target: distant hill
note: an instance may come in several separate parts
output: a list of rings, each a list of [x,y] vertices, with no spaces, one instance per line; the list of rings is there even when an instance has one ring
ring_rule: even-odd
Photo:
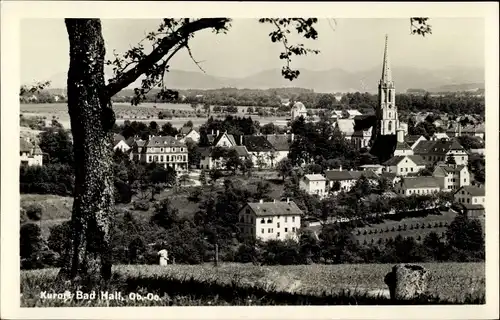
[[[261,89],[291,87],[297,87],[314,90],[316,92],[328,93],[339,92],[376,92],[382,69],[377,67],[361,72],[349,72],[339,68],[320,71],[301,69],[299,78],[293,81],[286,80],[282,77],[280,69],[265,70],[243,78],[229,78],[210,75],[199,72],[172,70],[167,74],[165,79],[166,85],[170,88],[181,90],[192,89],[217,89],[227,87],[242,89]],[[393,78],[398,92],[404,92],[409,88],[419,88],[429,91],[460,91],[484,88],[484,70],[480,68],[458,67],[450,67],[434,70],[406,67],[393,67]],[[66,73],[60,73],[49,78],[52,88],[66,88]],[[140,86],[140,79],[129,87],[131,88]]]

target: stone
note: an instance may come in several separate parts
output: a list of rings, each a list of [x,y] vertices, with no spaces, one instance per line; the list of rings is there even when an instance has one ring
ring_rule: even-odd
[[[385,276],[384,282],[388,285],[390,294],[391,300],[409,300],[414,299],[426,292],[429,272],[423,266],[412,264],[399,264],[392,267],[392,271]]]

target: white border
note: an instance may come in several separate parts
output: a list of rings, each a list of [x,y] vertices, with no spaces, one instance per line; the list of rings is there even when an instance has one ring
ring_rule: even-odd
[[[1,3],[2,42],[1,69],[2,84],[1,107],[1,240],[1,299],[0,318],[60,319],[73,318],[90,319],[94,318],[105,319],[121,318],[126,319],[146,318],[157,319],[164,318],[187,319],[232,319],[236,318],[265,319],[362,318],[385,319],[436,319],[440,318],[457,319],[482,319],[498,317],[499,270],[498,265],[498,109],[498,45],[499,41],[498,22],[498,3],[446,2],[404,3],[304,3],[223,2],[217,4],[213,2],[117,2],[10,1]],[[264,12],[266,16],[280,17],[301,16],[347,18],[407,18],[412,16],[445,17],[483,17],[485,21],[486,119],[487,179],[486,204],[487,212],[486,233],[487,255],[486,271],[487,279],[487,304],[483,306],[454,306],[354,307],[350,306],[312,307],[142,307],[116,308],[19,308],[19,256],[18,235],[19,226],[18,157],[17,131],[19,133],[19,115],[18,98],[20,65],[19,56],[19,20],[25,18],[99,17],[104,18],[158,18],[162,15],[172,17],[199,17],[226,16],[234,18],[261,17]]]

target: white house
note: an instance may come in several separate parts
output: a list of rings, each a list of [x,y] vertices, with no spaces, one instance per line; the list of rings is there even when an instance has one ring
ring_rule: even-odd
[[[357,110],[353,109],[348,109],[350,110],[345,110],[345,112],[343,114],[344,117],[349,119],[353,119],[357,116],[359,116],[363,115],[362,113]]]
[[[456,164],[461,165],[467,165],[468,161],[468,154],[464,148],[455,139],[447,140],[443,139],[436,141],[421,141],[417,144],[413,150],[415,155],[420,155],[425,160],[430,163],[445,162],[450,156],[454,158]]]
[[[309,174],[304,176],[301,180],[299,185],[300,189],[301,189],[312,195],[317,195],[321,198],[325,196],[326,192],[326,183],[327,181],[325,177],[319,174]]]
[[[268,140],[265,135],[246,135],[240,137],[239,145],[245,146],[248,152],[255,167],[264,168],[271,168],[275,166],[278,161],[279,153]]]
[[[383,170],[385,167],[381,165],[375,164],[366,164],[368,165],[363,165],[359,167],[364,171],[369,170],[370,170],[377,174],[382,174]]]
[[[431,141],[435,141],[443,139],[448,140],[450,140],[450,138],[446,133],[442,132],[443,133],[435,132],[431,138],[430,139]]]
[[[184,171],[188,170],[188,151],[186,145],[178,140],[171,136],[150,136],[148,140],[139,140],[134,143],[131,154],[132,159],[134,159],[144,163],[150,163],[154,162],[167,168],[168,167],[172,168],[177,171]]]
[[[129,143],[127,141],[121,134],[114,134],[114,140],[113,151],[119,150],[125,153],[129,151],[132,147],[133,146],[128,144],[131,143],[132,144],[133,144],[133,138],[129,139],[128,140]]]
[[[410,155],[406,156],[395,156],[383,163],[386,168],[385,171],[388,172],[393,173],[399,176],[405,176],[409,174],[415,174],[424,169],[427,163],[423,159],[423,158],[417,155]]]
[[[420,176],[418,177],[405,177],[401,179],[397,184],[396,182],[395,190],[397,194],[409,196],[415,194],[420,195],[431,194],[436,193],[440,191],[440,186],[439,182],[435,177],[429,176]]]
[[[347,192],[351,190],[361,176],[364,176],[370,180],[374,180],[377,179],[377,175],[370,169],[368,169],[361,171],[352,171],[342,170],[342,166],[338,169],[325,171],[325,174],[327,181],[328,190],[334,193],[341,191]]]
[[[299,102],[295,102],[292,108],[291,109],[291,117],[292,121],[302,116],[305,120],[307,117],[307,111],[303,103]]]
[[[43,153],[41,149],[40,149],[38,145],[34,145],[30,142],[25,139],[20,138],[20,164],[30,166],[43,166]]]
[[[337,128],[345,135],[345,139],[350,140],[355,131],[354,128],[355,123],[354,119],[339,119],[333,123],[333,126]]]
[[[470,174],[467,166],[463,165],[450,165],[442,164],[436,166],[433,172],[433,176],[439,179],[440,184],[443,191],[454,191],[458,189],[463,186],[468,186],[471,184],[470,179]]]
[[[193,142],[198,143],[200,139],[200,133],[195,129],[191,127],[182,127],[179,133],[183,140],[184,141],[188,141],[186,140],[191,139]]]
[[[483,187],[469,186],[463,186],[455,192],[454,196],[454,200],[464,206],[466,210],[467,216],[472,217],[484,217],[485,209],[485,190]]]
[[[358,130],[354,131],[351,137],[351,140],[354,147],[358,149],[362,148],[366,148],[369,147],[369,143],[372,137],[372,134],[373,126],[365,130]]]
[[[396,156],[407,156],[414,155],[413,149],[405,142],[400,142],[398,141],[393,155]]]
[[[265,202],[261,201],[248,203],[239,210],[238,217],[238,226],[241,233],[265,241],[274,239],[277,240],[284,240],[289,239],[298,240],[298,235],[297,233],[301,226],[301,218],[304,214],[293,201],[279,201]]]

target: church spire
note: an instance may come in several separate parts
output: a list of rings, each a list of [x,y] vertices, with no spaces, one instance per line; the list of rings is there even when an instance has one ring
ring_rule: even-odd
[[[383,61],[383,68],[382,72],[381,83],[388,83],[392,82],[392,75],[390,65],[388,50],[388,36],[386,33],[385,40],[384,58]]]

